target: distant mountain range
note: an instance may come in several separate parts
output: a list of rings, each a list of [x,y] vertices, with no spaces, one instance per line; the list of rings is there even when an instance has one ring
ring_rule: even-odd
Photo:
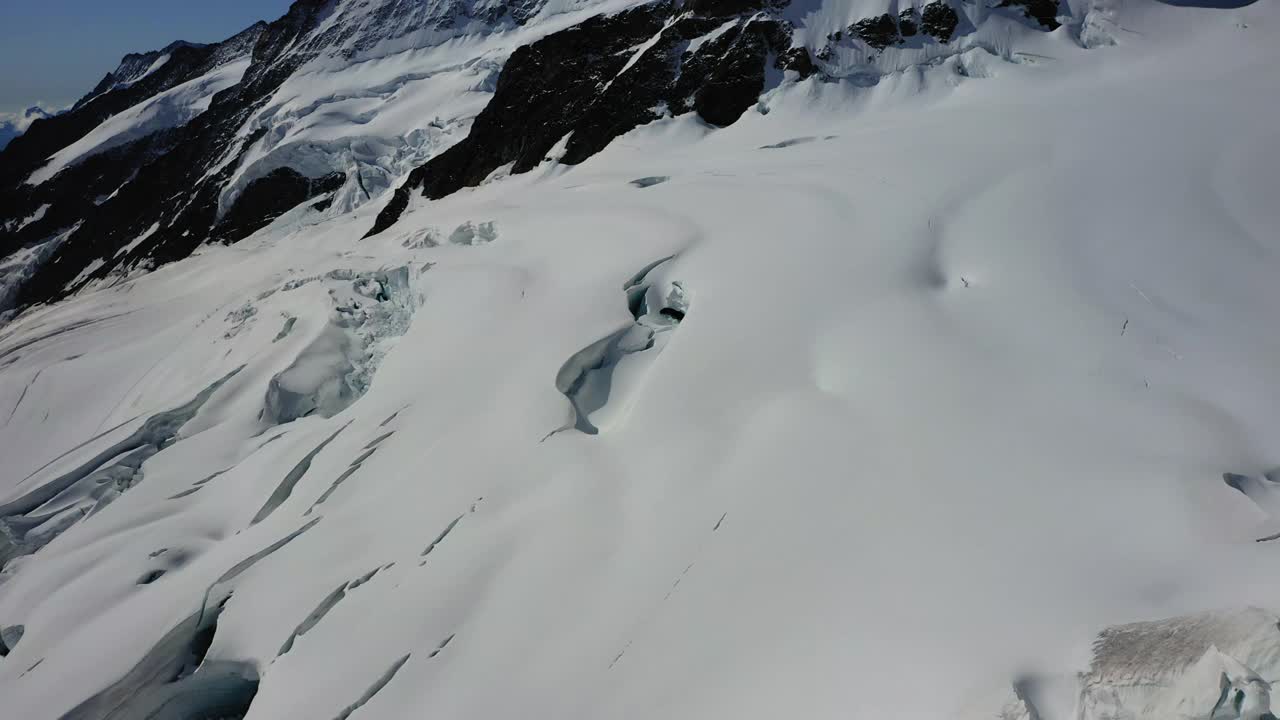
[[[51,117],[55,114],[36,106],[25,110],[20,114],[0,114],[0,150],[6,147],[10,141],[24,133],[29,126],[36,120]]]

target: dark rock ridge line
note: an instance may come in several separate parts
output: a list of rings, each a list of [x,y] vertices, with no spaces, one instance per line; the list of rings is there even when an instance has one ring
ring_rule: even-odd
[[[286,14],[272,23],[259,23],[223,43],[207,46],[177,43],[158,51],[130,55],[70,112],[38,123],[0,154],[0,259],[24,249],[40,248],[21,272],[7,278],[12,287],[0,288],[0,312],[57,300],[124,269],[145,270],[186,257],[206,240],[233,242],[246,237],[290,209],[306,203],[321,211],[339,180],[334,174],[310,178],[290,168],[261,179],[227,207],[222,194],[247,152],[263,135],[239,136],[247,121],[300,66],[322,54],[349,59],[387,40],[419,32],[455,34],[520,26],[542,11],[547,0],[477,0],[473,3],[424,3],[419,0],[377,0],[370,12],[357,14],[347,22],[320,23],[342,7],[333,0],[295,0]],[[183,126],[163,130],[83,159],[36,187],[24,181],[53,154],[79,140],[108,117],[233,60],[247,56],[252,60],[240,83],[214,96],[207,110]]]
[[[814,71],[806,48],[792,46],[790,25],[769,12],[786,4],[767,0],[697,0],[683,4],[666,0],[612,15],[599,16],[515,50],[501,72],[493,99],[477,117],[468,137],[415,170],[380,214],[369,236],[383,231],[399,219],[415,190],[434,200],[479,183],[500,167],[511,164],[511,173],[524,173],[542,163],[563,140],[562,164],[578,164],[600,151],[619,135],[664,116],[696,112],[705,122],[720,126],[733,124],[755,103],[764,90],[770,65],[806,77]],[[737,17],[737,23],[688,51],[689,42],[709,36]]]
[[[1055,30],[1062,24],[1056,19],[1059,7],[1058,0],[1003,0],[999,7],[1014,7],[1021,8],[1026,17],[1034,20],[1047,30]]]
[[[0,167],[0,187],[7,187],[20,183],[52,155],[80,139],[109,117],[185,82],[197,78],[226,63],[249,54],[268,25],[259,23],[223,42],[213,45],[197,45],[183,42],[175,43],[160,51],[127,55],[115,71],[107,74],[91,92],[76,103],[70,111],[35,121],[22,136],[14,139],[6,149]],[[164,64],[142,77],[163,54],[170,57]]]
[[[829,43],[840,43],[846,36],[859,40],[877,53],[891,46],[903,45],[907,39],[923,34],[941,43],[950,43],[960,26],[960,16],[948,0],[933,0],[920,9],[910,8],[903,10],[896,16],[887,13],[877,16],[862,19],[849,26],[846,31],[839,31],[828,36]],[[1053,30],[1061,26],[1057,20],[1058,0],[1001,0],[999,7],[1020,9],[1027,18],[1036,22],[1045,30]],[[819,53],[819,60],[829,60],[833,54],[830,44]]]
[[[954,9],[943,3],[931,3],[925,6],[921,14],[921,26],[924,33],[933,37],[941,42],[949,42],[958,26],[958,16]]]
[[[861,40],[875,50],[882,50],[889,46],[903,43],[906,38],[916,36],[920,31],[941,43],[950,42],[959,23],[958,13],[948,3],[938,1],[927,4],[919,13],[913,8],[901,12],[897,18],[887,14],[861,20],[849,27],[849,34]]]
[[[246,155],[269,129],[244,136],[246,124],[300,66],[323,54],[350,59],[387,39],[422,31],[447,34],[512,28],[544,11],[546,0],[477,0],[473,3],[424,4],[417,0],[379,0],[371,11],[348,22],[320,23],[339,8],[332,0],[295,0],[287,13],[275,22],[258,24],[220,44],[201,46],[183,43],[128,57],[71,111],[37,123],[0,153],[0,259],[25,249],[29,259],[0,282],[0,323],[16,308],[56,301],[102,279],[181,260],[206,241],[237,242],[297,207],[323,211],[347,178],[338,172],[312,177],[287,166],[251,182],[232,200],[222,196]],[[371,234],[385,230],[401,216],[414,191],[435,199],[480,183],[501,167],[524,173],[553,155],[564,164],[582,163],[622,134],[661,117],[692,113],[717,127],[735,123],[787,69],[804,78],[817,71],[807,49],[792,44],[793,29],[780,11],[790,0],[656,0],[613,15],[598,15],[516,50],[501,71],[493,99],[477,118],[467,138],[415,170],[380,213]],[[251,60],[240,83],[213,96],[207,110],[183,126],[162,130],[80,160],[37,187],[24,181],[53,154],[83,137],[108,117],[239,57]],[[882,48],[924,35],[945,43],[964,30],[955,0],[933,0],[919,9],[865,19],[832,37]],[[1057,27],[1057,0],[999,0],[1045,28]]]
[[[834,56],[833,46],[845,40],[846,36],[860,41],[877,52],[891,46],[903,44],[907,39],[923,34],[943,44],[948,43],[952,40],[959,25],[959,13],[945,0],[934,0],[919,10],[913,7],[902,10],[896,17],[887,13],[857,21],[844,30],[835,32],[827,36],[828,44],[818,52],[818,59],[826,61]]]
[[[902,41],[897,24],[892,16],[886,13],[876,17],[861,20],[849,27],[849,32],[873,48],[879,50]]]
[[[179,40],[159,50],[126,54],[114,71],[108,72],[92,90],[73,105],[72,110],[77,109],[95,99],[117,88],[129,85],[142,78],[162,60],[166,63],[176,51],[186,49],[202,50],[211,47],[207,44],[186,42]],[[266,23],[257,23],[247,31],[260,30]]]
[[[223,44],[203,48],[188,46],[177,47],[163,66],[133,84],[111,90],[61,117],[33,124],[32,131],[0,154],[0,203],[7,220],[32,216],[40,207],[49,206],[41,219],[15,232],[0,222],[0,257],[41,242],[81,223],[31,274],[10,300],[12,307],[54,301],[121,267],[148,267],[182,259],[208,238],[238,240],[279,216],[283,203],[332,189],[334,178],[301,179],[299,174],[277,173],[265,177],[247,197],[245,208],[231,206],[225,224],[219,216],[219,198],[244,153],[261,135],[239,138],[237,132],[287,78],[324,48],[325,37],[314,32],[331,5],[330,0],[296,0],[286,15],[269,24],[254,27]],[[89,158],[36,187],[24,184],[25,178],[51,154],[81,137],[108,116],[246,53],[233,54],[244,45],[252,60],[240,83],[214,96],[208,109],[183,127],[160,131]],[[81,271],[97,258],[105,262],[85,278]],[[144,234],[149,235],[126,254],[116,252]]]

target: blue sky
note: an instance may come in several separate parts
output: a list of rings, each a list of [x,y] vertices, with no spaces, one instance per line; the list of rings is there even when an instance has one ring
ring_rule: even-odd
[[[286,12],[290,0],[0,0],[0,113],[17,112],[38,102],[55,108],[68,105],[86,93],[127,53],[157,49],[179,39],[195,42],[212,42],[224,39],[260,19],[272,20]]]

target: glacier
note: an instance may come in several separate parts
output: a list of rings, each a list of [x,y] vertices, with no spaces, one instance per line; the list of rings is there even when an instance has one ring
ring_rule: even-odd
[[[955,16],[917,1],[300,0],[286,17],[227,42],[140,55],[62,119],[37,121],[0,159],[0,717],[46,719],[239,718],[854,718],[1052,720],[1267,720],[1280,674],[1280,579],[1266,565],[1280,550],[1274,483],[1280,460],[1280,346],[1269,333],[1280,255],[1279,4],[1103,0],[946,4]],[[644,40],[549,75],[585,87],[503,82],[567,48],[610,47],[572,34],[625,21]],[[477,149],[467,172],[441,179],[461,148]],[[727,107],[742,114],[724,125],[706,119]],[[98,119],[95,103],[133,103]]]

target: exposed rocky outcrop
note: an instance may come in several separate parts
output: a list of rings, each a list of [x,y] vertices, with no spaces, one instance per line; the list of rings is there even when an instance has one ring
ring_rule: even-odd
[[[747,12],[755,12],[771,10],[778,10],[790,4],[790,0],[686,0],[683,5],[683,9],[688,12],[708,17],[726,17]]]
[[[116,88],[130,85],[164,64],[171,58],[172,53],[185,48],[203,49],[209,46],[204,44],[176,41],[162,49],[154,51],[127,54],[115,70],[107,73],[94,89],[75,103],[73,110]],[[266,24],[261,23],[253,27],[259,29]]]
[[[79,101],[70,111],[34,122],[23,135],[13,140],[4,152],[4,161],[0,163],[0,188],[6,188],[21,182],[50,156],[81,138],[107,118],[171,88],[207,73],[214,68],[250,53],[268,26],[264,23],[258,23],[217,45],[198,45],[181,42],[173,44],[163,50],[126,56],[116,70],[106,75],[92,91]],[[168,57],[162,64],[156,65],[163,57]]]
[[[924,6],[921,15],[921,26],[926,34],[943,43],[950,41],[958,25],[959,19],[955,10],[949,5],[944,2],[933,2]]]
[[[1056,19],[1059,7],[1057,0],[1003,0],[1000,7],[1013,7],[1020,8],[1029,19],[1033,19],[1046,29],[1051,30],[1057,29],[1062,24]]]
[[[896,19],[888,13],[858,21],[848,28],[849,35],[858,39],[878,52],[892,45],[902,44],[906,38],[916,37],[921,31],[941,43],[950,42],[959,23],[959,17],[955,9],[945,2],[939,0],[925,5],[921,11],[911,8],[901,11]],[[839,43],[844,33],[837,33],[828,39]]]
[[[0,259],[19,258],[23,266],[3,272],[0,317],[11,316],[15,308],[56,300],[100,280],[182,259],[207,241],[236,242],[304,202],[321,211],[343,199],[347,182],[358,184],[364,200],[372,199],[359,168],[333,159],[313,164],[288,157],[262,160],[282,131],[259,116],[281,85],[311,60],[349,62],[472,33],[503,32],[547,17],[559,7],[544,0],[469,0],[462,2],[391,0],[345,5],[326,0],[296,0],[281,19],[255,25],[225,42],[206,46],[178,42],[160,50],[128,56],[69,112],[36,123],[0,154]],[[369,234],[382,231],[399,219],[414,192],[435,199],[480,183],[501,167],[521,174],[550,159],[572,166],[598,153],[620,135],[656,119],[693,113],[715,127],[734,124],[786,70],[802,79],[819,71],[807,47],[793,44],[790,17],[799,17],[789,0],[654,0],[613,14],[595,15],[515,49],[499,71],[494,61],[477,75],[493,98],[474,120],[466,137],[418,167],[388,201]],[[239,83],[210,97],[207,109],[191,119],[77,159],[42,183],[26,184],[34,171],[112,116],[237,60],[249,60]],[[864,18],[832,34],[817,58],[831,61],[841,43],[874,53],[893,46],[952,41],[961,24],[960,5],[936,0],[926,5]],[[1002,0],[1045,29],[1057,27],[1057,0]],[[250,159],[269,174],[241,166]],[[334,13],[352,13],[335,22]]]
[[[433,35],[441,39],[478,30],[498,30],[524,25],[540,13],[548,0],[454,0],[431,2],[420,0],[380,0],[365,12],[354,13],[352,21],[329,24],[314,41],[313,49],[326,48],[335,55],[350,59],[376,51],[379,46],[409,36]]]
[[[234,205],[221,219],[214,232],[214,239],[226,242],[234,242],[246,237],[287,211],[308,200],[339,189],[345,181],[345,174],[335,173],[319,178],[309,178],[285,166],[251,182],[236,200]]]
[[[235,160],[255,138],[240,143],[235,136],[250,115],[314,52],[294,45],[315,29],[328,3],[324,0],[297,0],[284,17],[267,25],[256,25],[222,44],[204,47],[184,45],[173,49],[167,62],[141,79],[93,98],[69,113],[34,124],[28,134],[14,141],[0,157],[0,205],[17,217],[48,205],[41,222],[14,232],[0,225],[0,256],[39,243],[55,233],[75,225],[76,229],[29,277],[10,302],[19,305],[53,300],[124,265],[164,263],[185,257],[200,243],[218,235],[220,194],[237,166]],[[240,84],[214,96],[208,110],[184,126],[161,131],[89,158],[37,186],[24,184],[28,174],[51,154],[77,140],[111,114],[248,53],[253,59]],[[238,218],[229,237],[243,237],[271,219],[272,212],[261,212],[261,201],[254,201]],[[148,236],[125,254],[119,250],[144,235]],[[95,272],[81,274],[94,260],[103,260]]]
[[[69,113],[37,123],[0,155],[0,258],[26,249],[33,262],[21,272],[21,286],[7,289],[1,310],[56,299],[125,268],[147,268],[186,257],[203,241],[239,241],[295,206],[338,188],[345,177],[285,166],[249,182],[237,195],[228,192],[246,152],[265,137],[266,129],[245,135],[249,120],[300,66],[321,55],[351,59],[412,34],[432,33],[431,37],[519,26],[543,12],[546,0],[477,0],[465,3],[422,3],[415,0],[384,0],[347,23],[320,23],[334,8],[329,0],[296,0],[286,15],[271,23],[260,23],[220,44],[203,46],[179,42],[157,51],[130,55]],[[593,155],[620,134],[663,115],[696,112],[710,124],[730,125],[758,99],[772,65],[806,75],[814,70],[806,49],[791,47],[790,27],[773,13],[787,0],[665,0],[611,16],[595,17],[515,51],[502,74],[494,100],[477,120],[471,137],[415,174],[409,185],[436,198],[481,181],[496,168],[509,163],[519,173],[539,163],[559,140],[568,137],[562,162],[575,163]],[[207,110],[183,126],[161,130],[78,161],[45,182],[30,186],[25,180],[52,155],[80,139],[108,117],[243,56],[252,60],[239,84],[214,96]],[[391,210],[407,202],[407,189],[398,194]],[[38,215],[40,221],[21,226],[14,220]],[[685,46],[702,37],[706,40],[690,52]],[[735,27],[711,36],[735,17]]]
[[[898,20],[898,24],[900,35],[904,38],[914,37],[918,33],[919,29],[920,16],[914,7],[900,11]]]
[[[510,164],[512,173],[526,173],[548,158],[558,143],[565,143],[557,160],[566,164],[578,164],[605,148],[617,136],[666,115],[694,112],[711,125],[731,125],[760,98],[771,61],[778,70],[791,70],[804,78],[814,70],[806,49],[792,47],[790,25],[764,12],[779,4],[768,0],[737,2],[698,0],[684,5],[669,1],[591,19],[514,51],[501,73],[493,99],[475,121],[467,138],[414,171],[381,213],[370,235],[388,228],[403,212],[413,191],[435,199],[478,184],[499,168]],[[686,49],[693,40],[705,39],[692,50]]]
[[[850,34],[860,39],[869,46],[877,50],[882,50],[887,47],[902,41],[897,24],[892,16],[886,13],[876,17],[863,19],[853,24],[849,29]]]

